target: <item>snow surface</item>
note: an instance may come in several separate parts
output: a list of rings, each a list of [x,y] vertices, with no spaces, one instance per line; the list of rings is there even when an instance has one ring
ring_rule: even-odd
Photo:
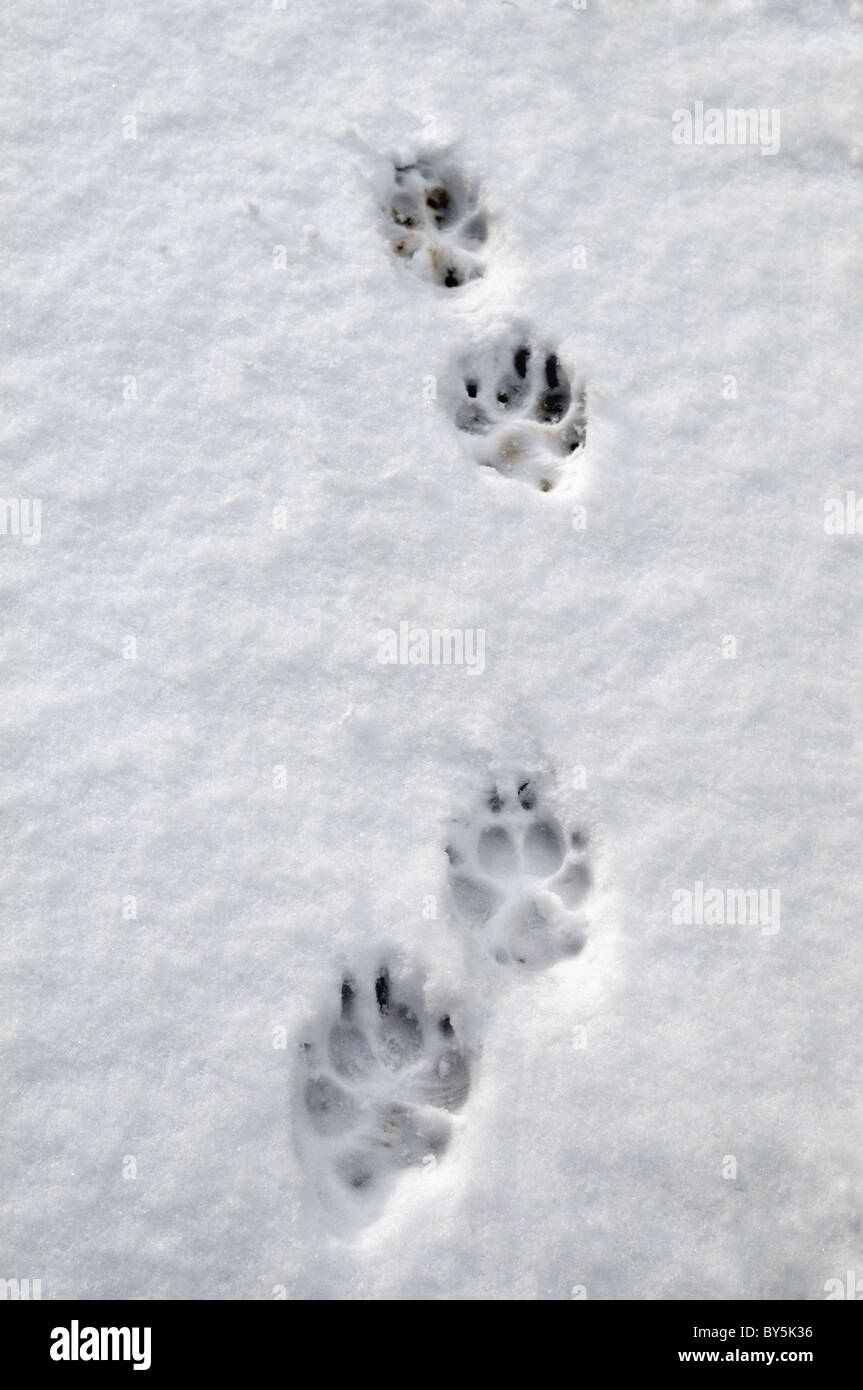
[[[860,1028],[860,535],[825,534],[824,501],[862,487],[860,370],[861,6],[823,0],[720,0],[663,7],[618,0],[424,3],[404,0],[109,5],[87,0],[69,9],[13,4],[3,20],[14,73],[5,106],[7,293],[3,496],[42,500],[41,541],[3,535],[4,792],[2,1277],[41,1278],[44,1297],[558,1299],[823,1297],[824,1281],[861,1268]],[[346,974],[369,983],[383,964],[453,1025],[470,1058],[470,1090],[444,1154],[399,1173],[380,1208],[345,1220],[318,1198],[318,1175],[296,1142],[300,1043],[325,1025]],[[561,827],[589,827],[592,881],[585,949],[542,970],[490,960],[450,904],[444,848],[453,817],[470,820],[492,778],[517,769],[538,778]],[[480,466],[447,407],[462,356],[526,323],[588,382],[587,441],[550,494]],[[473,181],[490,223],[481,279],[447,290],[392,256],[379,190],[394,166],[438,151]],[[781,110],[781,149],[673,146],[670,115],[695,103]],[[781,930],[675,925],[671,896],[696,884],[781,890]],[[485,668],[381,665],[376,634],[400,624],[485,631]]]

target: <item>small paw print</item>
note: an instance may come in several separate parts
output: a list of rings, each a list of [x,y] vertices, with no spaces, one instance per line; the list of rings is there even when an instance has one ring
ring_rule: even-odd
[[[464,923],[476,929],[497,962],[543,967],[582,950],[586,937],[587,921],[584,908],[592,887],[587,832],[581,828],[565,832],[558,820],[543,805],[540,791],[533,778],[515,778],[509,787],[492,786],[475,815],[454,824],[447,843],[449,889],[456,912]]]
[[[556,486],[569,459],[586,444],[586,391],[583,383],[573,383],[557,350],[536,343],[526,334],[516,334],[512,339],[457,363],[450,398],[454,405],[454,423],[459,430],[472,437],[472,450],[477,461],[505,475],[521,479],[547,492]]]
[[[384,210],[386,233],[395,256],[408,263],[421,277],[447,289],[455,289],[483,275],[484,265],[481,252],[488,235],[488,220],[484,212],[478,209],[475,194],[462,173],[455,166],[424,160],[415,164],[395,167],[391,191]]]

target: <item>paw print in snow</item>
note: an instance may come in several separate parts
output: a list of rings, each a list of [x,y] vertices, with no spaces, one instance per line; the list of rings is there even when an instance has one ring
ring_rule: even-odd
[[[497,962],[543,967],[581,950],[586,938],[587,920],[584,910],[592,885],[585,830],[577,829],[566,834],[556,818],[542,805],[541,795],[533,779],[517,777],[508,789],[492,788],[475,814],[454,824],[445,847],[449,862],[449,888],[455,910],[463,922],[476,930]]]
[[[586,391],[583,382],[573,382],[556,349],[536,343],[527,333],[517,333],[495,347],[458,361],[448,395],[457,429],[472,437],[472,451],[478,462],[510,477],[519,478],[547,492],[556,486],[573,454],[584,447],[586,438]]]
[[[420,997],[394,987],[386,966],[364,990],[351,977],[342,980],[338,1012],[323,1017],[302,1047],[297,1123],[298,1146],[322,1197],[330,1205],[359,1204],[367,1212],[384,1196],[401,1169],[434,1164],[450,1143],[453,1114],[465,1104],[470,1086],[469,1063],[448,1014],[429,1015]]]
[[[475,194],[457,167],[424,160],[415,164],[395,167],[392,188],[384,209],[386,233],[396,257],[409,263],[420,276],[448,289],[455,289],[483,275],[484,267],[480,252],[488,234],[488,218],[477,206]]]

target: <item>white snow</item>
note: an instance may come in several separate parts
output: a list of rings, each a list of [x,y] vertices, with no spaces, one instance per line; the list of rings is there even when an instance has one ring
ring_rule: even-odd
[[[68,10],[14,5],[4,20],[13,72],[6,117],[5,499],[41,500],[41,539],[0,534],[4,618],[3,1277],[41,1278],[44,1297],[569,1299],[582,1286],[590,1298],[823,1298],[825,1281],[860,1267],[860,604],[861,534],[827,535],[824,503],[863,490],[860,370],[861,6],[827,0],[726,0],[661,8],[620,0],[522,0],[147,4],[130,8],[89,0]],[[443,1155],[405,1170],[370,1219],[344,1221],[316,1195],[316,1172],[295,1145],[300,1043],[336,1010],[344,974],[370,981],[384,962],[453,1022],[471,1057],[471,1089]],[[585,949],[542,970],[489,960],[449,903],[444,848],[453,816],[470,819],[490,780],[516,767],[538,777],[561,827],[589,826],[592,882]],[[587,383],[587,440],[550,494],[481,466],[448,409],[462,359],[526,325]],[[379,193],[394,166],[438,151],[475,184],[490,223],[482,277],[448,291],[393,257]],[[779,109],[782,148],[673,145],[672,112],[694,106]],[[782,929],[675,924],[672,895],[695,886],[780,890]],[[485,669],[380,663],[377,634],[400,626],[485,632]]]

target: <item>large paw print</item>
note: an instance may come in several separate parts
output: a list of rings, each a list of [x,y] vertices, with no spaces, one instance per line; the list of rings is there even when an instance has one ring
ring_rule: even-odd
[[[538,786],[529,778],[516,778],[509,789],[492,788],[476,815],[454,824],[446,846],[449,863],[449,887],[456,912],[465,923],[476,929],[491,955],[499,962],[544,967],[567,955],[576,954],[584,946],[587,921],[583,908],[591,888],[586,832],[581,828],[566,834],[556,818],[543,808]]]
[[[473,437],[473,452],[479,462],[509,476],[521,479],[548,492],[559,482],[565,463],[586,443],[586,392],[583,383],[572,382],[556,350],[534,343],[525,333],[517,336],[473,358],[462,359],[457,366],[451,397],[456,428]]]
[[[462,174],[453,166],[438,166],[427,160],[416,164],[395,168],[391,192],[384,209],[386,232],[395,256],[408,262],[422,277],[448,289],[457,288],[485,273],[480,251],[487,237],[488,223],[485,214],[477,208],[475,195]]]
[[[448,1146],[452,1125],[450,1114],[464,1106],[470,1087],[470,1068],[448,1015],[429,1016],[420,1000],[395,993],[387,968],[382,968],[370,989],[362,990],[352,978],[343,979],[338,1011],[318,1024],[314,1037],[302,1045],[300,1091],[297,1121],[298,1145],[324,1200],[331,1205],[362,1204],[367,1208],[382,1197],[400,1169],[433,1164]]]

